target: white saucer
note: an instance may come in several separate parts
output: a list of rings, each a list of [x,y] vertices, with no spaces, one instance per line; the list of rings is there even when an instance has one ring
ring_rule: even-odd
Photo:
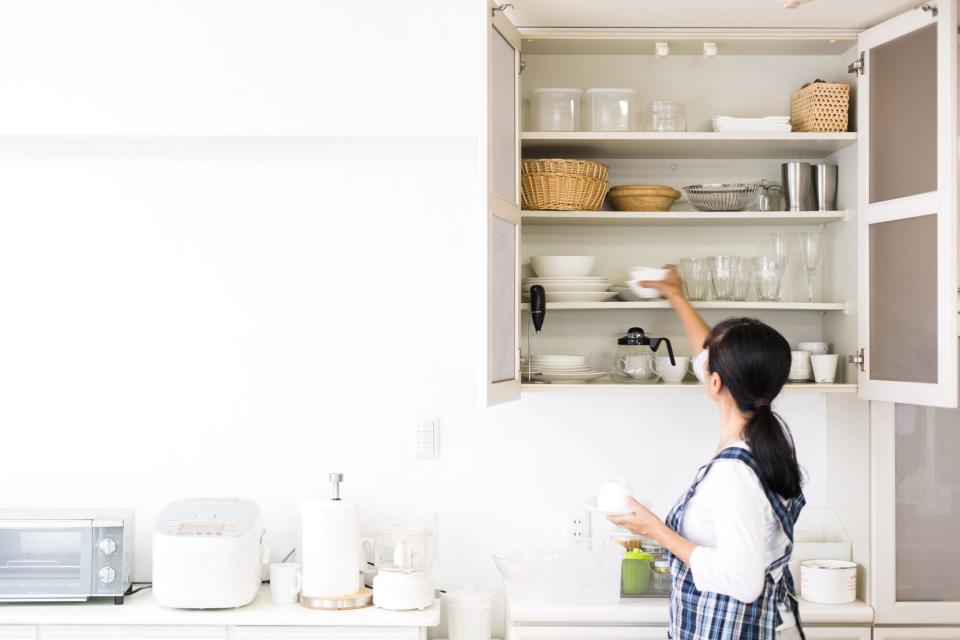
[[[589,511],[608,516],[623,516],[632,514],[632,511],[621,511],[613,510],[615,511],[601,509],[597,507],[597,501],[596,496],[588,498],[584,501],[584,505]]]

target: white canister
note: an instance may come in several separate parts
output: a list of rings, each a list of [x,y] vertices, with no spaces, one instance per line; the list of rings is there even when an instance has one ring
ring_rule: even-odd
[[[809,602],[823,604],[848,604],[854,602],[856,598],[857,570],[858,566],[855,562],[839,560],[805,560],[800,563],[801,598]]]
[[[449,640],[490,640],[491,634],[491,613],[493,598],[493,594],[489,592],[476,591],[470,588],[448,592],[444,597],[445,609],[447,613],[447,621]]]

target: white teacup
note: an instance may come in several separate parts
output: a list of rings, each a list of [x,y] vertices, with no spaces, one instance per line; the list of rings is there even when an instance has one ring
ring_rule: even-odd
[[[657,374],[661,377],[664,382],[673,384],[682,382],[691,368],[691,358],[684,356],[675,356],[674,360],[676,364],[671,364],[669,356],[656,357],[655,364],[655,369]]]
[[[813,375],[815,382],[827,384],[835,382],[835,378],[838,360],[838,355],[834,354],[833,355],[820,354],[811,356]]]
[[[299,563],[274,563],[269,565],[270,584],[271,602],[279,604],[290,604],[298,602],[302,584],[302,576]]]
[[[654,356],[645,354],[629,355],[624,358],[620,358],[617,363],[618,369],[632,378],[636,380],[641,380],[656,381],[658,377]]]
[[[660,297],[660,293],[657,289],[639,286],[639,281],[661,281],[666,279],[669,273],[668,269],[640,266],[631,268],[629,276],[628,286],[634,294],[641,298],[648,299]]]
[[[626,497],[634,495],[633,489],[629,482],[625,480],[607,480],[600,489],[597,495],[597,507],[602,510],[607,511],[611,511],[622,512],[631,510]]]

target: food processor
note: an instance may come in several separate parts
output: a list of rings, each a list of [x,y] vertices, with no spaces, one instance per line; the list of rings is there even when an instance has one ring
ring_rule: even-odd
[[[433,521],[426,519],[418,519],[393,523],[382,528],[376,536],[374,542],[377,573],[373,581],[373,603],[380,608],[394,610],[422,610],[433,605],[435,598],[433,563],[436,552],[436,527]]]

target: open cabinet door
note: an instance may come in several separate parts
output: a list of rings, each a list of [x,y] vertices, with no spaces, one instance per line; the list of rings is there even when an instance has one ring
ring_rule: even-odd
[[[860,34],[861,67],[858,96],[859,145],[858,286],[859,291],[858,318],[861,353],[859,388],[862,399],[956,408],[958,386],[957,277],[957,0],[942,0],[909,11]]]
[[[487,258],[486,273],[487,289],[486,308],[486,405],[491,405],[519,399],[520,395],[519,358],[520,340],[520,253],[521,227],[519,173],[519,66],[520,34],[499,8],[490,3],[487,33],[487,174],[486,218]]]

